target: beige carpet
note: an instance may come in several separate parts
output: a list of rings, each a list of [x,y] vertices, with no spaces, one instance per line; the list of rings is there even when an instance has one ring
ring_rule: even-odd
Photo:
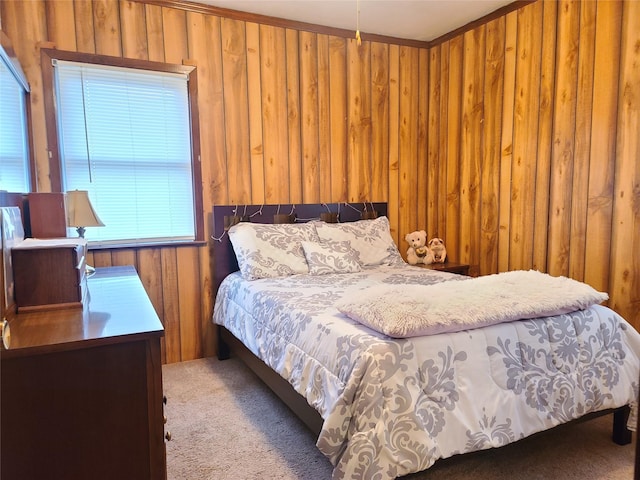
[[[321,480],[330,478],[332,466],[316,448],[314,437],[266,387],[236,358],[221,362],[214,357],[163,366],[164,388],[168,401],[165,411],[168,417],[167,427],[173,438],[167,444],[168,480],[296,480]],[[407,480],[452,480],[463,479],[484,480],[587,479],[629,480],[633,478],[635,443],[622,447],[610,441],[612,418],[608,416],[542,433],[503,448],[474,453],[439,461],[427,471],[406,477]]]

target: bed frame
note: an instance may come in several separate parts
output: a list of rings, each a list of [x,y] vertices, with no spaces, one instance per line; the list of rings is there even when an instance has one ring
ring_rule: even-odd
[[[299,223],[315,220],[322,220],[329,223],[350,222],[387,215],[387,203],[322,203],[320,204],[306,204],[213,206],[214,243],[213,250],[214,274],[214,297],[222,280],[229,274],[239,269],[235,255],[227,231],[229,227],[241,221],[266,224],[281,223]],[[228,359],[232,353],[238,357],[279,397],[314,434],[319,435],[323,422],[322,417],[289,383],[257,357],[224,327],[218,325],[218,359]]]
[[[328,222],[351,222],[366,218],[374,218],[387,214],[387,203],[341,203],[323,204],[277,205],[230,205],[213,207],[214,244],[213,248],[214,276],[214,298],[220,284],[227,275],[239,269],[227,231],[229,227],[241,221],[266,224],[281,223],[297,223],[321,219]],[[255,355],[224,327],[218,325],[217,355],[220,360],[228,359],[233,354],[242,360],[295,414],[314,434],[319,435],[323,422],[322,418],[290,384]],[[612,439],[616,444],[623,445],[631,443],[632,435],[626,426],[630,411],[629,405],[616,409],[612,409],[591,413],[572,422],[578,422],[613,413],[613,426]]]

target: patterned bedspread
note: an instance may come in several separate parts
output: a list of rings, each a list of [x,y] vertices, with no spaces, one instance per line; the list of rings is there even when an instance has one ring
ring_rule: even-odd
[[[635,415],[639,369],[640,335],[621,317],[606,307],[598,306],[565,315],[505,323],[467,331],[394,340],[345,317],[333,305],[338,300],[358,295],[358,291],[376,284],[428,284],[461,280],[460,276],[408,266],[386,266],[351,274],[301,275],[244,282],[238,272],[227,277],[218,290],[213,321],[226,327],[259,357],[291,383],[323,417],[324,424],[316,446],[335,464],[333,479],[390,479],[429,468],[438,458],[504,445],[591,412],[631,404]]]

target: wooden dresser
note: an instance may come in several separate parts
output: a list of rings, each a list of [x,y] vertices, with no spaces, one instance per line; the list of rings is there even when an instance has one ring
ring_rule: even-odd
[[[0,474],[3,480],[56,479],[115,479],[158,480],[166,478],[166,457],[164,440],[163,399],[160,340],[164,333],[163,327],[133,267],[98,268],[88,281],[88,296],[83,307],[18,314],[9,319],[11,335],[9,349],[0,350],[0,413],[1,437]]]

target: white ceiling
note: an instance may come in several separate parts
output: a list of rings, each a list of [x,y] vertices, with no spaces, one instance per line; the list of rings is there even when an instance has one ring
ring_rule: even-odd
[[[463,26],[513,2],[513,0],[194,0],[199,3],[230,9],[342,29],[356,30],[359,9],[359,30],[363,33],[369,33],[413,40],[429,41]]]

